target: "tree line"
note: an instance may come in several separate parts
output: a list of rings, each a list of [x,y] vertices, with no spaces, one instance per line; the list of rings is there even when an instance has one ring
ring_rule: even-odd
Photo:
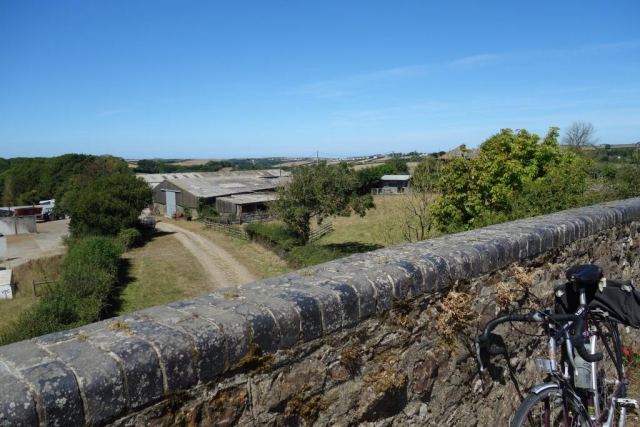
[[[25,201],[24,194],[34,194],[35,198],[56,196],[56,209],[70,217],[70,235],[65,242],[69,250],[64,256],[58,281],[48,287],[33,306],[21,313],[11,325],[0,333],[1,345],[87,324],[109,316],[118,292],[119,280],[121,276],[121,254],[141,240],[141,233],[136,228],[141,211],[151,203],[151,190],[143,180],[136,178],[123,159],[109,156],[92,156],[68,155],[50,159],[32,159],[28,161],[9,162],[9,167],[2,173],[3,177],[21,185],[17,201]],[[65,165],[58,173],[52,173],[50,165]],[[78,163],[72,166],[74,158]]]
[[[216,172],[226,168],[231,168],[234,170],[260,170],[273,168],[282,163],[282,159],[272,158],[260,158],[256,159],[241,159],[215,160],[209,161],[202,165],[177,165],[174,160],[152,160],[144,159],[138,161],[134,172],[139,173],[150,173],[155,174],[185,172]]]
[[[569,139],[575,144],[568,150],[559,145],[560,129],[552,126],[544,137],[522,130],[503,129],[480,144],[478,155],[470,158],[462,157],[441,161],[431,157],[423,158],[413,173],[411,194],[405,197],[401,206],[391,216],[388,227],[400,228],[404,241],[418,241],[441,234],[462,231],[493,224],[611,200],[640,196],[640,149],[631,150],[625,162],[612,167],[579,148],[594,142],[592,126],[574,126],[568,129],[565,142]],[[292,169],[292,182],[279,190],[279,197],[271,207],[303,245],[308,242],[311,221],[321,222],[329,216],[348,216],[354,213],[364,217],[367,210],[375,207],[369,191],[383,175],[408,173],[406,161],[395,155],[392,160],[382,165],[357,171],[345,164],[329,165],[323,162],[316,165],[302,166]]]

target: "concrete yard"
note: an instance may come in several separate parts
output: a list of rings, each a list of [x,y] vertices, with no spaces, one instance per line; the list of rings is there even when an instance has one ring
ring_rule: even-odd
[[[31,260],[62,254],[65,250],[62,240],[62,237],[69,234],[69,219],[55,221],[41,222],[37,222],[37,234],[27,234],[12,236],[6,236],[8,253],[8,258],[5,264],[7,267],[14,268]]]

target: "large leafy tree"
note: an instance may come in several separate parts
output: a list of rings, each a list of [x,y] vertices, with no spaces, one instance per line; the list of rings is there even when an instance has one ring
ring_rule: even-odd
[[[587,160],[561,149],[558,143],[558,128],[552,127],[544,138],[523,130],[504,129],[499,133],[492,136],[481,145],[478,157],[470,159],[459,158],[448,161],[442,168],[438,186],[441,196],[433,211],[441,231],[471,228],[493,222],[533,214],[540,214],[576,206],[589,181],[586,171]],[[526,202],[527,208],[520,208],[520,202]],[[552,188],[554,194],[548,194]]]
[[[120,172],[109,174],[86,175],[73,181],[67,190],[60,204],[61,211],[71,217],[70,230],[73,236],[94,235],[115,235],[121,230],[135,226],[141,211],[151,203],[152,195],[151,191],[145,182],[137,178],[130,172]],[[103,164],[98,167],[108,167]]]
[[[290,182],[279,190],[277,200],[272,203],[271,207],[289,227],[294,232],[300,237],[303,242],[308,242],[310,230],[310,220],[315,219],[319,225],[327,216],[350,216],[353,212],[364,217],[366,210],[373,207],[372,195],[359,195],[357,191],[359,187],[357,174],[344,163],[329,165],[325,162],[321,162],[313,166],[302,166],[292,170],[292,178]]]

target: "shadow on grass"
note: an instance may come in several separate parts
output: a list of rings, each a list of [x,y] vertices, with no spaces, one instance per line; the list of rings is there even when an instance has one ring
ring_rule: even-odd
[[[142,247],[154,240],[161,237],[168,235],[172,235],[176,232],[161,231],[156,229],[144,229],[139,232],[141,232],[141,242],[135,247]]]
[[[125,288],[136,279],[131,276],[131,272],[133,264],[130,258],[121,258],[118,274],[118,278],[116,286],[111,294],[104,312],[104,318],[110,318],[116,316],[120,311],[124,303],[122,296],[122,294]],[[134,247],[138,248],[142,247],[156,239],[163,236],[175,234],[175,232],[160,231],[155,229],[143,229],[141,232],[141,241]]]
[[[347,256],[358,253],[362,253],[384,248],[384,246],[377,244],[366,243],[358,242],[345,242],[343,243],[335,243],[320,245],[332,251],[336,251],[343,254]]]
[[[322,245],[318,244],[311,244],[304,246],[297,246],[286,252],[285,256],[290,265],[294,268],[303,268],[331,261],[336,259],[343,258],[358,253],[366,252],[382,248],[383,246],[376,244],[372,244],[357,242],[346,242],[342,243],[335,243]]]

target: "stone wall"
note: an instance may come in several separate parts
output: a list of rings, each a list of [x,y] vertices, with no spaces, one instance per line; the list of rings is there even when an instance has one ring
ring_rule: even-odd
[[[475,326],[496,315],[496,303],[550,306],[550,290],[570,265],[595,262],[603,266],[609,278],[636,278],[640,271],[640,197],[548,215],[362,254],[232,289],[0,348],[0,425],[22,421],[24,425],[81,425],[85,424],[144,425],[378,425],[436,425],[459,426],[505,425],[529,386],[539,380],[533,369],[533,360],[543,348],[539,339],[506,327],[502,330],[510,349],[509,359],[494,360],[494,366],[480,375],[472,351]],[[537,297],[519,298],[524,288]]]
[[[0,217],[0,233],[6,236],[10,235],[23,234],[33,234],[37,232],[36,221],[36,216],[25,216],[23,217]]]

